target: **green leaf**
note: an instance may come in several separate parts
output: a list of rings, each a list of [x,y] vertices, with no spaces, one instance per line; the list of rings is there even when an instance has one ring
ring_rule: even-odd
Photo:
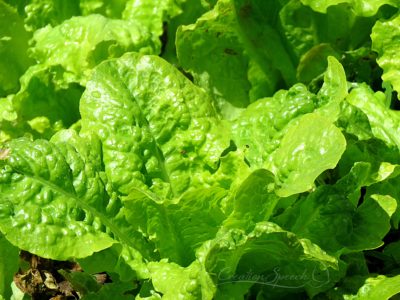
[[[346,99],[349,103],[358,108],[366,115],[369,121],[373,135],[390,145],[396,145],[400,150],[400,137],[397,133],[397,129],[400,125],[400,112],[390,109],[385,106],[385,95],[381,92],[374,93],[370,88],[365,85],[359,85],[358,87],[354,88]]]
[[[348,4],[349,8],[351,8],[357,15],[362,16],[371,16],[377,13],[380,7],[386,4],[391,5],[395,7],[399,7],[398,1],[394,0],[384,0],[372,1],[366,2],[362,0],[304,0],[300,0],[304,5],[308,5],[314,10],[321,13],[325,13],[329,7],[341,4]]]
[[[120,19],[128,1],[124,0],[110,0],[106,1],[100,0],[80,0],[79,2],[82,15],[100,14],[109,18],[116,19]]]
[[[163,31],[163,22],[167,21],[171,18],[176,16],[182,13],[181,6],[186,0],[141,0],[131,0],[127,2],[127,3],[122,15],[123,19],[128,20],[135,20],[135,22],[138,22],[143,26],[149,29],[149,30],[156,38],[162,35]]]
[[[220,225],[226,217],[222,209],[222,203],[226,197],[226,191],[218,188],[212,189],[199,189],[183,194],[182,197],[173,204],[162,203],[158,203],[145,194],[137,191],[132,192],[126,198],[124,203],[126,208],[128,208],[127,218],[137,231],[142,232],[150,244],[154,245],[154,249],[160,254],[161,258],[167,258],[171,261],[184,265],[189,265],[195,258],[195,250],[206,241],[213,238],[217,232]]]
[[[381,196],[377,194],[366,196],[363,203],[359,204],[361,186],[365,185],[370,173],[370,165],[366,163],[356,163],[348,174],[332,186],[326,185],[321,186],[297,203],[290,209],[285,212],[288,216],[279,216],[276,221],[282,226],[302,237],[309,239],[330,253],[339,253],[351,251],[359,251],[376,248],[382,245],[382,239],[388,232],[390,228],[390,220],[397,207],[396,200],[390,196]]]
[[[204,271],[204,267],[197,261],[194,261],[191,265],[185,268],[173,263],[169,263],[163,260],[156,262],[152,262],[148,263],[153,285],[156,291],[161,292],[165,300],[182,299],[195,300],[197,299],[212,300],[215,290],[215,286],[208,273]]]
[[[2,1],[0,1],[0,78],[0,97],[6,96],[7,94],[14,93],[19,89],[19,78],[33,62],[27,55],[28,42],[31,37],[30,34],[25,31],[22,20],[13,8]]]
[[[399,52],[397,51],[399,42],[398,41],[400,34],[399,23],[400,25],[400,16],[398,15],[390,20],[385,20],[377,21],[372,31],[371,36],[372,44],[371,48],[378,53],[378,57],[377,61],[379,65],[383,70],[382,79],[386,82],[391,83],[395,91],[400,92],[400,87],[399,72],[395,61],[399,59]]]
[[[374,138],[368,118],[366,114],[358,108],[352,105],[348,101],[343,101],[340,105],[340,114],[336,124],[340,128],[346,133],[356,137],[359,140],[366,140]]]
[[[279,12],[280,25],[283,29],[286,41],[290,46],[290,50],[294,53],[297,66],[297,79],[304,83],[308,83],[313,79],[318,79],[318,75],[322,74],[326,67],[326,58],[330,55],[342,60],[350,53],[358,52],[359,48],[364,46],[370,52],[370,32],[376,20],[380,18],[383,14],[378,14],[370,18],[358,17],[356,13],[347,6],[343,5],[332,6],[323,14],[313,11],[310,7],[303,5],[301,1],[295,0],[291,0],[286,3]],[[346,72],[354,72],[357,77],[361,71],[365,70],[368,65],[364,59],[358,63],[345,63],[349,67]],[[318,1],[319,4],[324,1]]]
[[[206,243],[198,252],[198,258],[205,266],[208,273],[213,274],[213,279],[217,282],[217,286],[235,282],[239,284],[242,282],[265,285],[277,290],[284,291],[291,289],[298,291],[306,289],[312,295],[317,291],[329,288],[337,275],[335,270],[338,266],[338,261],[333,257],[328,255],[315,244],[306,239],[299,239],[295,234],[288,232],[271,222],[259,222],[250,233],[246,233],[242,228],[222,228],[216,238]],[[314,278],[310,277],[314,271]],[[300,276],[303,272],[307,275]]]
[[[278,91],[272,98],[261,99],[249,105],[232,125],[232,136],[237,147],[243,151],[251,167],[256,169],[264,167],[270,156],[270,154],[278,148],[286,127],[295,119],[305,114],[310,113],[316,109],[317,97],[308,91],[304,85],[300,84],[296,84],[287,91],[283,90]]]
[[[337,164],[346,147],[346,141],[340,130],[330,122],[317,114],[309,114],[302,117],[297,124],[292,125],[287,131],[280,144],[280,146],[272,156],[271,163],[271,170],[277,177],[279,188],[276,193],[283,198],[294,194],[303,192],[312,188],[315,179],[324,171],[328,169],[333,169]]]
[[[339,53],[332,48],[329,44],[323,43],[317,45],[313,47],[302,56],[300,60],[299,64],[297,68],[297,79],[301,82],[306,84],[311,82],[314,79],[323,74],[327,67],[327,57],[332,56],[339,58]]]
[[[6,144],[10,152],[6,158],[0,161],[1,168],[0,173],[0,229],[8,238],[10,242],[22,249],[26,250],[43,257],[61,260],[74,257],[78,258],[89,256],[94,252],[106,249],[116,242],[113,237],[141,251],[148,258],[148,249],[140,235],[130,230],[123,214],[119,214],[122,207],[120,200],[114,196],[107,193],[109,187],[102,175],[102,165],[99,141],[89,136],[83,138],[78,136],[73,130],[60,132],[58,136],[53,137],[53,143],[43,140],[32,142],[26,139],[17,139]],[[86,245],[78,248],[77,245]]]
[[[164,38],[166,35],[167,39],[163,41],[164,47],[162,53],[162,57],[171,63],[175,65],[179,65],[177,56],[176,43],[175,44],[177,31],[180,26],[195,23],[200,16],[208,11],[212,8],[212,4],[205,1],[197,0],[185,0],[180,2],[180,10],[171,10],[175,13],[170,16],[170,17],[167,23],[168,25],[166,30],[164,27]],[[172,4],[173,1],[169,1],[169,5],[172,7],[177,6]]]
[[[129,21],[109,19],[99,15],[90,15],[83,17],[74,17],[53,28],[49,26],[35,32],[33,37],[34,45],[31,49],[31,56],[36,59],[39,63],[44,64],[48,67],[61,65],[64,70],[63,78],[66,83],[77,82],[84,85],[91,73],[92,68],[104,60],[111,58],[118,57],[129,51],[136,51],[149,54],[157,53],[159,48],[158,41],[154,41],[152,35],[141,24],[134,21]]]
[[[103,143],[103,157],[107,175],[115,188],[122,194],[127,194],[134,189],[150,190],[162,197],[178,196],[188,189],[203,186],[211,171],[217,169],[220,156],[229,145],[229,132],[225,125],[218,120],[210,100],[202,89],[195,86],[176,69],[165,61],[155,56],[144,56],[132,53],[115,60],[111,60],[100,65],[94,73],[81,100],[82,132],[95,132]]]
[[[17,248],[7,241],[6,237],[0,233],[0,297],[4,297],[4,299],[10,299],[12,293],[11,288],[11,282],[12,284],[14,274],[18,271],[19,255],[19,249]]]
[[[233,197],[233,213],[224,221],[224,226],[229,227],[234,227],[247,228],[251,230],[253,229],[256,223],[263,221],[268,221],[272,214],[276,205],[280,198],[274,193],[275,181],[275,176],[267,170],[261,169],[252,173],[240,186]]]
[[[112,283],[107,283],[102,286],[100,290],[96,293],[90,293],[85,295],[80,299],[85,300],[106,300],[110,299],[127,300],[132,299],[132,295],[128,293],[136,288],[136,286],[130,282],[114,282]]]
[[[71,0],[67,1],[57,0],[33,0],[28,3],[24,8],[24,12],[26,15],[24,20],[25,26],[28,30],[32,32],[43,27],[47,25],[55,26],[72,17],[80,14],[79,0]]]
[[[399,176],[391,178],[394,174],[390,172],[391,167],[388,172],[384,175],[388,175],[386,180],[377,183],[367,188],[366,195],[369,196],[378,196],[384,198],[382,199],[389,198],[387,202],[393,199],[397,200],[397,208],[396,212],[392,216],[392,221],[393,227],[397,229],[400,223],[400,194],[397,188],[400,181],[400,177]]]
[[[346,75],[343,68],[341,64],[337,59],[332,56],[327,56],[328,65],[327,69],[324,75],[324,82],[322,87],[318,93],[321,99],[320,101],[324,104],[328,102],[341,102],[348,94],[347,89],[348,91],[347,84]]]
[[[27,70],[25,74],[21,77],[21,89],[17,94],[10,97],[11,106],[15,115],[11,128],[5,127],[5,132],[14,138],[19,137],[28,132],[34,137],[49,138],[56,132],[61,129],[70,126],[79,120],[79,100],[82,94],[83,88],[75,83],[68,84],[64,82],[63,71],[59,66],[49,68],[43,65],[34,65]]]
[[[83,272],[70,272],[60,269],[62,270],[58,270],[58,274],[59,272],[67,281],[71,283],[72,287],[82,295],[84,295],[88,294],[92,292],[94,293],[100,290],[101,286],[96,280],[95,277],[87,273]]]
[[[346,147],[346,141],[340,130],[332,123],[338,118],[340,110],[339,104],[347,94],[347,85],[343,67],[336,59],[331,56],[328,60],[328,67],[325,77],[325,81],[317,97],[308,91],[303,84],[297,84],[287,91],[278,91],[273,98],[261,99],[250,105],[232,125],[232,135],[237,146],[244,151],[246,158],[253,169],[265,168],[271,171],[277,178],[277,194],[282,197],[286,197],[298,193],[306,191],[312,187],[315,180],[323,171],[334,168],[337,164]]]
[[[121,243],[114,243],[111,247],[92,254],[92,255],[78,260],[81,267],[88,273],[93,274],[105,272],[111,275],[116,274],[118,275],[118,279],[125,282],[130,282],[137,279],[148,279],[150,275],[146,264],[144,261],[142,256],[138,250]]]
[[[255,59],[263,71],[267,74],[271,71],[271,65],[279,71],[285,83],[290,86],[296,83],[296,78],[295,59],[292,57],[290,49],[287,48],[285,37],[281,35],[276,19],[279,18],[278,13],[285,1],[264,1],[262,2],[254,0],[234,0],[235,8],[241,34],[241,39],[244,44],[249,55]]]
[[[344,295],[344,299],[349,300],[372,300],[391,299],[391,297],[400,293],[400,275],[392,277],[388,277],[381,275],[377,276],[366,279],[365,283],[358,291],[357,295]]]
[[[206,13],[198,19],[196,23],[178,28],[176,40],[178,59],[184,69],[192,74],[196,83],[206,89],[216,100],[219,111],[227,118],[232,118],[231,110],[244,107],[261,96],[270,96],[276,88],[279,77],[269,60],[263,66],[259,61],[251,60],[246,53],[250,45],[244,44],[242,40],[242,35],[233,1],[224,0],[218,2],[212,11]],[[260,86],[265,87],[261,95],[255,92],[256,98],[249,99],[249,94],[252,87],[256,89]],[[225,68],[219,68],[222,64]]]

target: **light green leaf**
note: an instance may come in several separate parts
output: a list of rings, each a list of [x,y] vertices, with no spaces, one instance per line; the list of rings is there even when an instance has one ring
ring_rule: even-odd
[[[346,75],[343,68],[341,64],[336,58],[332,56],[327,56],[328,65],[327,69],[324,75],[324,82],[322,87],[318,93],[318,95],[320,98],[320,106],[328,102],[334,103],[341,102],[348,94],[347,82]]]
[[[11,107],[16,117],[11,124],[4,131],[14,138],[19,137],[29,132],[33,137],[49,138],[56,132],[61,129],[70,126],[79,120],[79,100],[82,94],[83,88],[78,85],[73,83],[69,84],[64,81],[63,75],[64,71],[58,66],[49,68],[43,65],[34,65],[27,70],[25,74],[21,77],[21,89],[17,94],[10,97]]]
[[[10,299],[11,300],[32,300],[32,298],[28,295],[24,293],[16,286],[14,282],[11,285],[12,291],[13,293]],[[3,299],[6,300],[8,299]]]
[[[255,169],[264,167],[270,156],[270,154],[278,148],[286,127],[295,119],[305,114],[312,112],[316,107],[317,97],[308,91],[304,85],[300,84],[296,84],[287,91],[283,90],[278,91],[272,98],[261,99],[249,105],[232,125],[232,136],[237,147],[243,151],[251,167]]]
[[[79,4],[80,0],[71,0],[67,1],[59,0],[31,0],[24,8],[25,17],[24,21],[25,27],[29,31],[33,32],[36,30],[46,26],[47,25],[55,26],[72,17],[80,14]]]
[[[127,0],[106,0],[108,1],[100,0],[79,0],[80,9],[83,15],[100,14],[109,18],[116,19],[120,19],[127,3]]]
[[[169,300],[181,299],[196,300],[198,299],[211,300],[215,292],[215,286],[208,273],[204,269],[204,268],[198,261],[194,261],[192,264],[185,268],[173,263],[169,263],[163,260],[158,262],[151,262],[148,264],[151,275],[153,285],[156,291],[161,292],[163,296],[162,299]]]
[[[361,110],[367,117],[369,121],[373,135],[390,145],[396,145],[400,150],[400,137],[397,132],[397,131],[400,126],[400,112],[390,109],[385,106],[385,95],[381,92],[374,93],[370,88],[365,85],[359,85],[358,87],[354,88],[346,99],[349,103]]]
[[[357,295],[344,295],[344,300],[384,300],[391,299],[391,297],[400,293],[400,275],[392,277],[388,277],[381,275],[377,276],[366,279],[365,283],[358,291]]]
[[[340,130],[333,124],[339,116],[341,102],[347,94],[347,85],[343,67],[335,58],[329,57],[327,71],[325,75],[325,82],[317,96],[309,92],[304,85],[300,84],[295,85],[287,91],[280,90],[271,98],[261,99],[250,105],[232,125],[232,135],[237,146],[244,151],[246,158],[253,169],[265,168],[271,171],[277,178],[277,194],[282,197],[286,197],[298,193],[304,192],[312,187],[315,179],[325,170],[334,168],[337,164],[346,147],[346,141]]]
[[[102,61],[111,58],[118,57],[128,51],[136,51],[149,54],[158,53],[159,49],[159,44],[158,40],[154,40],[151,34],[141,24],[134,21],[129,21],[108,19],[100,15],[90,15],[85,17],[74,17],[55,27],[48,26],[35,32],[33,39],[34,45],[31,49],[31,54],[39,63],[44,64],[48,67],[61,65],[64,70],[63,78],[66,83],[77,82],[84,86],[93,68]]]
[[[300,0],[304,5],[308,5],[314,10],[318,12],[325,13],[329,7],[341,4],[347,4],[354,12],[356,14],[360,16],[372,16],[377,13],[380,7],[386,4],[391,5],[395,7],[399,7],[400,3],[396,0],[380,0],[374,1],[352,0]]]
[[[10,299],[12,293],[11,288],[11,282],[12,284],[14,274],[18,271],[19,259],[19,249],[14,246],[10,243],[9,243],[4,235],[0,233],[0,299],[2,296],[6,299]]]
[[[282,197],[286,197],[294,194],[303,192],[311,188],[316,178],[324,171],[328,169],[333,169],[337,164],[346,147],[346,141],[340,130],[329,121],[315,113],[305,115],[297,122],[290,126],[282,140],[279,147],[271,156],[271,170],[277,177],[277,181],[278,187],[277,194]]]
[[[171,18],[176,16],[182,13],[181,5],[188,0],[128,0],[125,9],[121,17],[126,20],[134,20],[139,23],[143,26],[149,29],[149,30],[156,38],[162,35],[163,31],[163,22],[167,21]]]
[[[238,227],[250,230],[254,228],[255,224],[262,221],[268,221],[272,214],[276,205],[280,198],[274,193],[275,181],[275,176],[267,170],[261,169],[252,173],[241,185],[233,196],[233,212],[224,223],[224,226],[229,227]]]
[[[395,91],[400,92],[400,85],[399,72],[396,61],[400,58],[398,50],[400,31],[400,15],[398,15],[391,19],[377,21],[372,31],[371,36],[372,44],[371,48],[378,53],[378,57],[377,61],[379,65],[383,70],[382,79],[386,82],[390,83]]]
[[[28,42],[31,37],[30,34],[25,31],[22,20],[13,8],[2,1],[0,1],[0,97],[6,96],[7,94],[14,93],[19,89],[19,78],[33,62],[27,55]]]
[[[148,248],[140,235],[131,230],[123,215],[119,212],[123,208],[117,197],[107,194],[109,188],[107,182],[102,176],[102,166],[99,141],[89,136],[79,137],[73,130],[61,132],[53,138],[53,142],[39,140],[32,142],[26,139],[17,139],[10,142],[6,145],[10,152],[6,158],[0,161],[0,230],[8,237],[9,241],[20,248],[43,257],[61,260],[74,257],[79,258],[89,256],[94,252],[106,249],[116,242],[114,238],[119,240],[139,250],[146,257],[151,257]],[[86,245],[78,248],[77,245]]]
[[[111,60],[100,65],[94,73],[81,100],[82,132],[95,132],[103,143],[103,157],[107,175],[116,189],[123,194],[127,194],[134,189],[152,190],[162,198],[181,195],[187,189],[202,186],[210,175],[210,171],[217,169],[220,156],[229,145],[229,131],[217,118],[210,100],[202,89],[195,86],[176,69],[160,58],[153,56],[144,56],[132,53],[115,60]]]

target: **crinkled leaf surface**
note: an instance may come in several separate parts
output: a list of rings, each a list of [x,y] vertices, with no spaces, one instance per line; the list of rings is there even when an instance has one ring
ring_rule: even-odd
[[[55,26],[70,18],[74,16],[80,15],[80,6],[79,8],[80,0],[71,0],[67,1],[57,0],[33,0],[31,1],[27,1],[28,3],[24,8],[25,20],[24,18],[25,27],[30,31],[34,31],[43,27],[47,25]]]
[[[121,18],[123,12],[126,6],[128,1],[124,0],[110,0],[106,1],[102,0],[80,0],[80,7],[82,15],[99,14],[103,15],[110,18],[117,19]]]
[[[195,300],[197,299],[212,300],[215,290],[215,286],[209,275],[204,268],[204,266],[197,261],[193,262],[190,266],[183,268],[176,264],[167,262],[162,260],[162,261],[149,263],[149,267],[152,277],[152,282],[155,290],[162,293],[162,299],[170,300],[177,299],[182,299]]]
[[[65,69],[64,80],[67,82],[77,82],[84,84],[91,72],[92,68],[102,61],[108,58],[118,57],[128,51],[136,51],[150,54],[157,53],[159,48],[158,41],[153,41],[152,36],[142,24],[131,21],[109,19],[100,15],[90,15],[83,17],[74,17],[55,27],[48,26],[35,32],[33,39],[35,44],[31,49],[31,55],[39,62],[48,66],[60,65]]]
[[[12,127],[4,129],[10,136],[17,137],[23,135],[19,132],[29,132],[36,137],[50,138],[54,133],[63,128],[68,127],[79,120],[79,100],[84,89],[79,85],[75,83],[66,84],[63,77],[64,70],[58,66],[48,68],[47,66],[41,65],[34,65],[27,70],[25,74],[21,77],[21,90],[10,98],[11,106],[14,116]]]
[[[400,26],[400,16],[398,15],[391,19],[387,20],[383,20],[377,21],[372,31],[371,35],[372,45],[372,49],[378,53],[378,57],[377,61],[379,65],[384,71],[382,79],[392,84],[394,90],[398,92],[400,91],[400,87],[399,72],[397,66],[397,61],[400,59],[398,50],[400,33],[399,24]]]
[[[315,179],[324,171],[335,167],[344,151],[346,146],[346,141],[340,130],[333,123],[339,115],[340,103],[347,94],[347,86],[343,68],[336,59],[330,57],[328,61],[329,66],[325,76],[325,82],[318,95],[311,94],[303,84],[297,84],[287,91],[279,91],[271,98],[261,99],[250,105],[232,125],[232,135],[237,146],[245,151],[245,156],[252,168],[265,168],[271,171],[277,178],[277,195],[284,197],[305,191],[311,188]]]
[[[211,170],[215,170],[223,150],[229,146],[229,131],[217,118],[210,100],[205,92],[194,85],[176,69],[160,58],[153,56],[145,56],[130,53],[117,60],[111,60],[100,65],[96,70],[81,100],[82,130],[96,133],[103,143],[103,157],[108,177],[120,193],[127,194],[134,188],[149,189],[164,196],[179,195],[190,187],[195,187],[203,182]]]
[[[7,144],[10,154],[1,160],[1,190],[1,210],[0,229],[7,237],[10,242],[22,249],[26,249],[38,255],[60,260],[72,257],[86,257],[97,251],[110,247],[115,241],[113,237],[121,240],[132,246],[141,239],[129,227],[120,211],[122,207],[118,199],[107,194],[106,181],[101,177],[102,165],[100,151],[100,145],[97,140],[90,137],[80,138],[73,130],[60,132],[58,136],[53,137],[53,142],[42,140],[32,142],[26,139],[16,139]],[[145,245],[139,246],[140,242],[135,247],[140,250],[146,255]],[[85,247],[76,247],[77,244],[85,245]]]
[[[156,37],[162,36],[163,30],[163,22],[182,13],[181,5],[188,0],[131,0],[126,2],[127,3],[122,15],[123,19],[128,20],[134,20],[139,23],[143,26],[147,27],[152,34]]]
[[[385,96],[380,92],[374,93],[370,88],[365,85],[360,85],[360,86],[352,90],[346,100],[351,104],[360,109],[367,117],[369,121],[373,135],[390,145],[396,145],[400,150],[400,137],[398,134],[398,129],[400,125],[400,112],[390,109],[385,106]]]
[[[316,108],[317,99],[316,95],[310,93],[304,85],[300,84],[296,84],[287,91],[283,90],[279,91],[271,98],[261,99],[250,105],[243,112],[238,119],[233,122],[232,129],[232,135],[237,146],[244,151],[247,159],[251,167],[257,168],[261,168],[265,165],[269,158],[270,154],[278,148],[283,135],[284,130],[289,123],[298,117],[311,112]]]

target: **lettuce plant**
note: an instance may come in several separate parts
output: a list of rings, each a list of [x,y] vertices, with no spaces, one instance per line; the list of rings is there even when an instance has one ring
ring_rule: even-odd
[[[24,267],[19,252],[25,251],[46,259],[77,262],[83,272],[71,272],[60,269],[58,273],[71,283],[83,299],[388,299],[400,292],[400,166],[399,57],[400,14],[398,1],[228,0],[115,0],[111,1],[93,0],[0,0],[0,299],[27,299],[12,282],[14,274]],[[92,274],[106,273],[110,281],[99,286]]]

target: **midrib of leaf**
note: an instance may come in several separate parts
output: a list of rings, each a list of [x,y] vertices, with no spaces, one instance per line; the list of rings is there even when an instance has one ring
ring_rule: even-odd
[[[133,242],[132,239],[125,234],[111,221],[113,217],[108,217],[102,213],[96,210],[92,207],[83,201],[74,193],[74,194],[67,192],[51,182],[50,182],[39,177],[30,176],[14,168],[13,168],[16,172],[28,178],[29,178],[33,181],[37,182],[44,186],[48,187],[54,191],[70,199],[73,199],[77,205],[83,209],[88,211],[95,216],[99,218],[104,225],[110,228],[111,232],[117,236],[120,241],[135,249],[139,246]]]
[[[137,99],[135,97],[131,92],[131,91],[126,84],[124,76],[120,72],[119,68],[117,68],[113,65],[111,65],[114,70],[118,74],[119,78],[123,85],[123,86],[128,92],[131,97],[132,101],[136,102],[138,108],[141,116],[142,116],[145,121],[146,126],[148,131],[150,132],[155,145],[159,151],[154,151],[157,153],[154,153],[161,166],[161,170],[163,175],[163,179],[168,183],[170,188],[173,195],[173,196],[177,196],[171,184],[170,177],[169,172],[168,174],[164,161],[165,163],[165,158],[159,154],[163,155],[162,154],[161,148],[157,142],[156,138],[154,136],[152,131],[150,130],[149,121],[144,113],[142,108],[139,102],[135,100]]]
[[[157,208],[159,208],[160,214],[165,218],[166,222],[163,227],[165,227],[172,235],[175,252],[180,260],[179,263],[184,262],[182,250],[179,246],[182,243],[178,242],[183,239],[182,238],[179,232],[180,231],[177,231],[173,221],[169,216],[166,206],[161,203],[150,194],[147,192],[139,189],[135,189],[141,193],[151,201],[155,203]]]

